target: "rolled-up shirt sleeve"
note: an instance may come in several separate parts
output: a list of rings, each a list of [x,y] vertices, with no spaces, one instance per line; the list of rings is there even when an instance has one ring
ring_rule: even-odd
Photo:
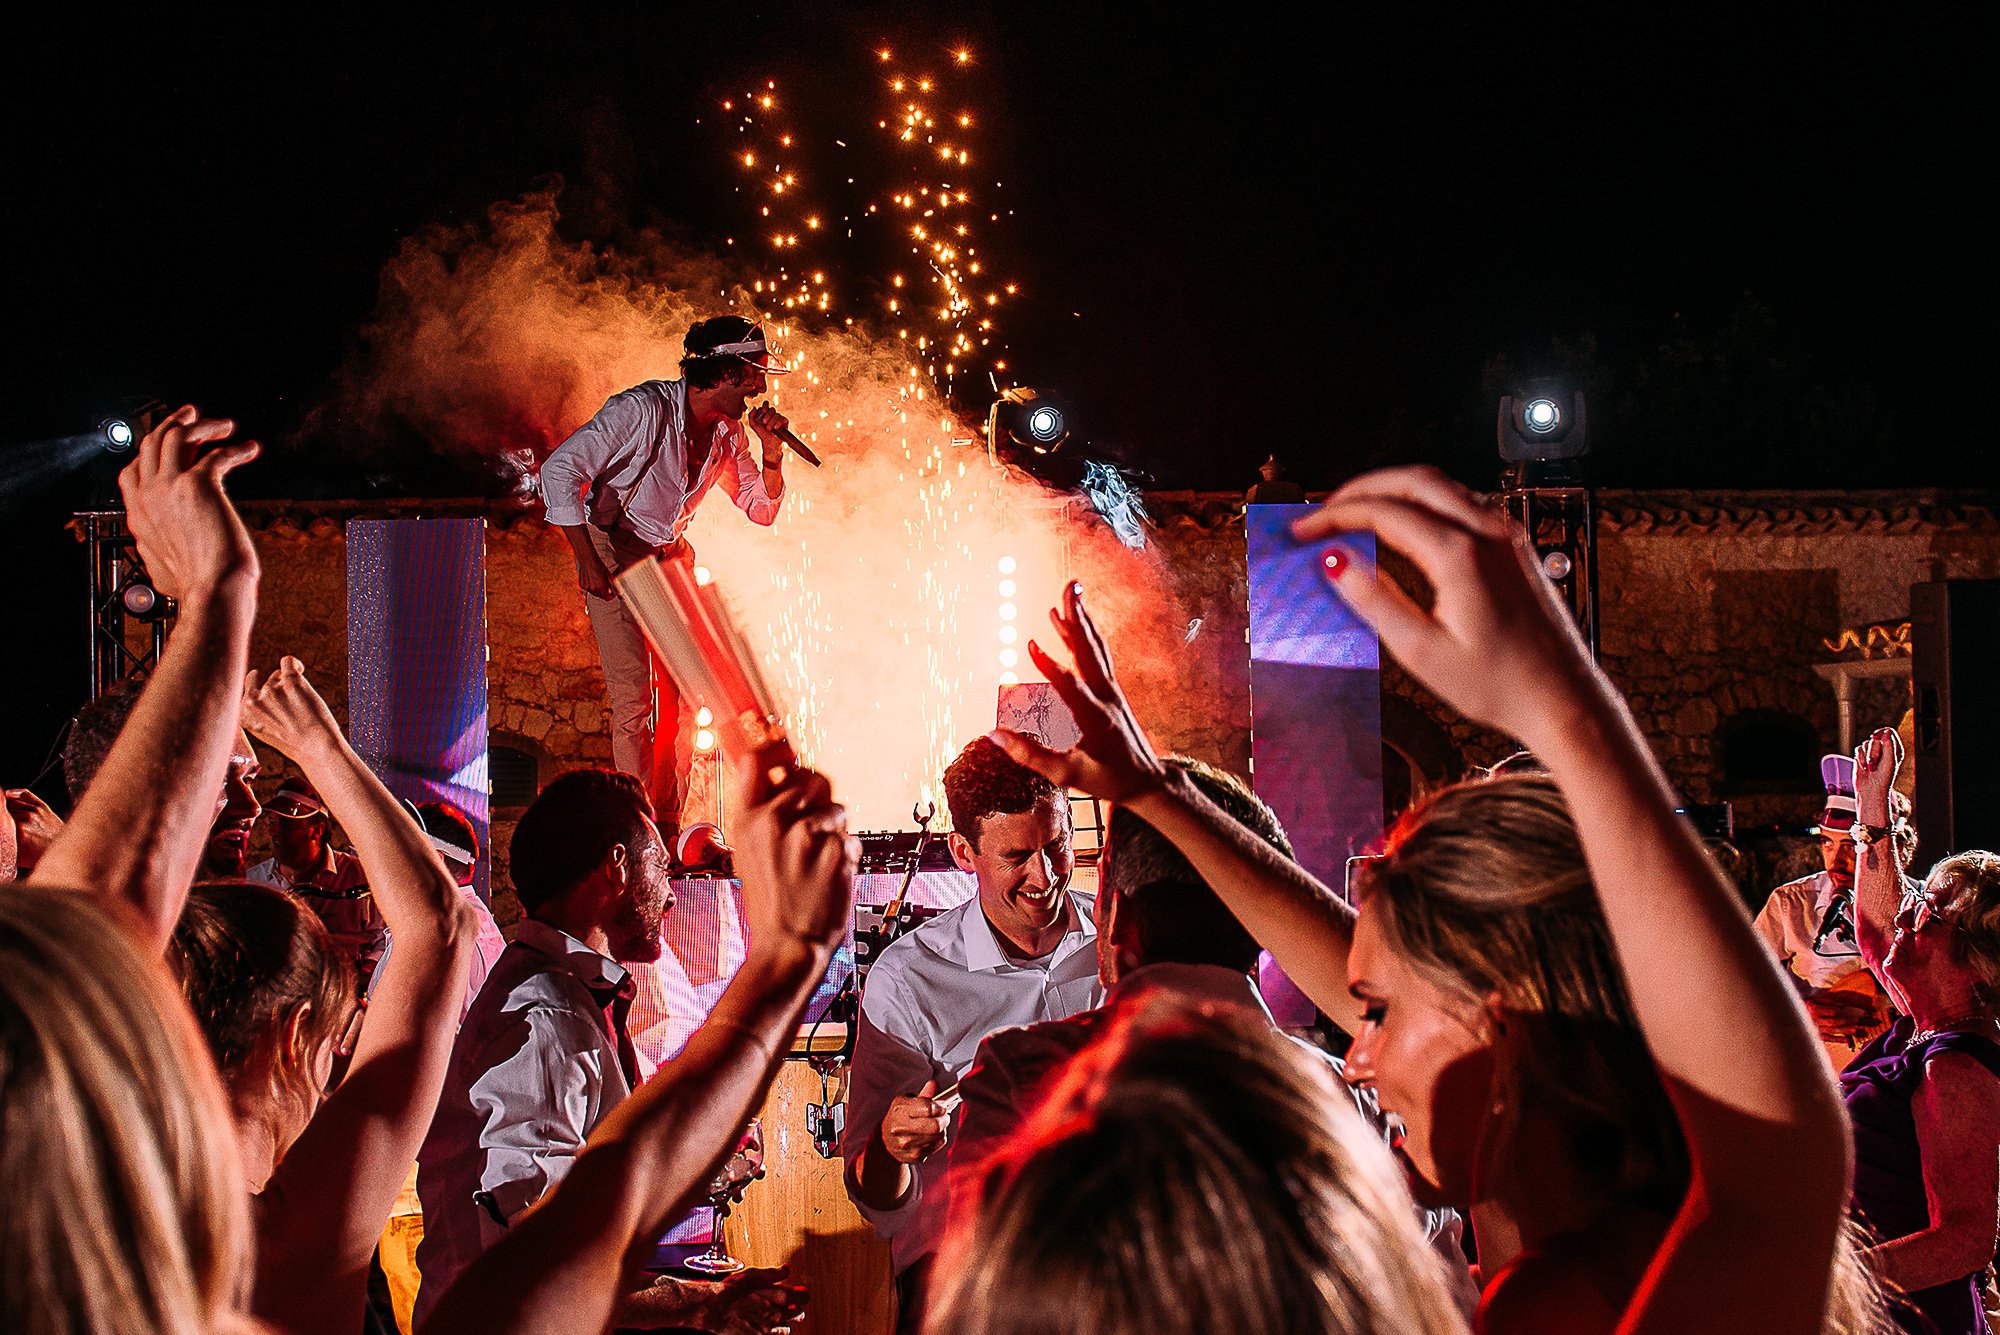
[[[754,522],[767,527],[775,522],[785,489],[781,479],[775,495],[769,490],[761,464],[761,450],[752,452],[747,434],[738,429],[735,434],[734,449],[729,462],[733,472],[733,497],[737,506]]]
[[[510,1223],[566,1176],[595,1121],[606,1079],[597,1051],[602,1041],[588,1017],[551,1007],[532,1007],[517,1014],[518,1023],[505,1026],[490,1042],[491,1061],[468,1091],[472,1106],[480,1121],[480,1189],[490,1195],[502,1219]],[[491,1246],[503,1230],[500,1222],[482,1214],[483,1244]]]
[[[913,1095],[940,1072],[928,1056],[877,1023],[870,1011],[882,1016],[882,1022],[894,1028],[893,1009],[880,995],[864,998],[858,1022],[855,1053],[850,1067],[846,1119],[841,1146],[847,1181],[858,1212],[884,1237],[891,1237],[910,1219],[923,1194],[923,1171],[913,1172],[910,1192],[891,1210],[877,1210],[860,1201],[851,1185],[857,1180],[859,1158],[873,1140],[894,1098]]]
[[[547,523],[569,528],[588,522],[587,496],[597,485],[626,466],[653,426],[643,387],[614,394],[590,420],[560,444],[543,463],[539,477]]]

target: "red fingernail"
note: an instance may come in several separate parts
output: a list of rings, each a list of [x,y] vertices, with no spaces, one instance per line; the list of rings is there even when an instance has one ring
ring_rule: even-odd
[[[1321,561],[1323,569],[1330,579],[1337,579],[1347,568],[1349,557],[1340,547],[1330,547],[1322,554]]]

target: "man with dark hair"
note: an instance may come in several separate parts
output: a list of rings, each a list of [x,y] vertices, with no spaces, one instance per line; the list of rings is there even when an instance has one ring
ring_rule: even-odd
[[[562,775],[546,787],[518,824],[511,845],[513,882],[526,915],[462,1024],[437,1112],[419,1157],[418,1187],[426,1223],[418,1261],[424,1276],[416,1313],[420,1323],[461,1270],[496,1240],[505,1227],[565,1176],[588,1135],[642,1078],[623,1020],[632,990],[621,961],[657,959],[661,918],[673,900],[666,880],[667,852],[652,819],[652,806],[636,777],[607,771],[583,770]]]
[[[355,966],[364,993],[386,949],[388,929],[370,889],[366,871],[356,856],[331,846],[331,818],[310,781],[295,776],[285,780],[264,810],[272,819],[269,825],[274,856],[249,868],[244,879],[290,891],[304,901],[325,926],[335,948]]]
[[[962,1175],[974,1169],[1030,1115],[1054,1078],[1121,1013],[1166,990],[1208,1006],[1237,1010],[1275,1024],[1257,988],[1258,944],[1174,843],[1128,808],[1115,805],[1107,830],[1097,901],[1097,961],[1105,995],[1103,1005],[1076,1015],[998,1031],[984,1041],[958,1086],[964,1103],[950,1151],[951,1170]],[[1235,776],[1197,761],[1172,755],[1162,761],[1230,819],[1289,859],[1293,849],[1274,812]],[[1458,1247],[1461,1222],[1453,1211],[1418,1211],[1439,1253],[1455,1265],[1455,1280],[1465,1281],[1464,1254]],[[1369,1092],[1351,1087],[1342,1080],[1363,1116],[1387,1135],[1381,1114]],[[1317,1047],[1301,1043],[1340,1074],[1340,1062]]]
[[[1140,988],[1165,986],[1267,1015],[1254,977],[1262,949],[1177,848],[1130,809],[1113,806],[1100,865],[1100,888],[1096,903],[1096,960],[1106,1004],[1073,1016],[1000,1031],[985,1039],[959,1087],[964,1103],[950,1157],[955,1165],[976,1164],[1023,1119],[1048,1077],[1100,1032],[1114,1005]],[[1163,763],[1180,772],[1215,806],[1288,858],[1293,850],[1274,813],[1234,776],[1188,758],[1167,756]]]
[[[1894,1018],[1890,998],[1861,957],[1855,934],[1853,895],[1856,846],[1852,838],[1857,809],[1852,756],[1831,753],[1820,760],[1824,804],[1812,833],[1817,837],[1822,870],[1776,887],[1756,916],[1754,925],[1807,1005],[1833,1069],[1840,1071]],[[1906,874],[1918,842],[1910,820],[1911,804],[1901,792],[1890,793],[1898,868]],[[1917,885],[1905,874],[1906,891]]]
[[[95,698],[85,703],[72,720],[63,746],[61,765],[71,807],[77,803],[100,767],[135,706],[143,683],[138,678],[125,678],[113,684]]]
[[[679,702],[669,681],[657,680],[644,638],[610,582],[615,573],[649,555],[687,550],[683,534],[708,489],[721,480],[745,515],[762,526],[774,523],[784,494],[782,436],[787,420],[767,403],[746,414],[748,400],[767,391],[769,376],[789,369],[773,358],[760,326],[734,315],[700,321],[686,333],[680,380],[652,380],[611,397],[592,419],[561,443],[542,465],[540,483],[548,522],[560,528],[573,550],[610,697],[613,756],[618,768],[641,777],[660,810],[677,817],[691,757],[675,754]],[[746,419],[762,445],[755,459],[741,427]]]
[[[238,732],[198,874],[201,880],[245,880],[250,834],[262,812],[253,787],[261,772],[258,754],[246,733]],[[62,767],[72,809],[80,802],[128,720],[139,698],[141,683],[130,679],[118,683],[82,708],[75,717],[62,756]]]
[[[965,748],[943,775],[954,830],[948,837],[954,861],[977,879],[977,896],[892,943],[872,967],[861,1001],[843,1144],[848,1192],[862,1213],[891,1243],[907,1330],[922,1318],[924,1278],[944,1221],[951,1106],[932,1097],[958,1081],[983,1037],[999,1028],[1067,1017],[1096,1004],[1100,995],[1090,945],[1096,935],[1092,898],[1069,888],[1074,865],[1066,795],[982,738]]]
[[[511,876],[526,916],[463,1020],[434,1122],[418,1157],[418,1188],[424,1219],[416,1318],[419,1328],[460,1272],[568,1173],[589,1134],[650,1074],[634,1047],[626,1024],[635,984],[623,964],[660,958],[662,919],[675,902],[668,880],[669,855],[642,783],[627,773],[580,769],[551,781],[522,817],[510,843]],[[728,1284],[663,1281],[630,1297],[623,1319],[637,1326],[701,1325],[724,1308],[765,1296],[781,1272],[764,1271]]]

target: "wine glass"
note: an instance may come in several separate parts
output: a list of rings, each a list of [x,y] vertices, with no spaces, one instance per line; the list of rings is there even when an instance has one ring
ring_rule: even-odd
[[[751,1182],[764,1175],[764,1151],[760,1122],[753,1118],[749,1123],[735,1150],[708,1185],[707,1198],[715,1213],[711,1244],[706,1251],[687,1260],[686,1267],[706,1274],[725,1275],[743,1270],[746,1264],[728,1254],[724,1236],[724,1223],[733,1202]]]

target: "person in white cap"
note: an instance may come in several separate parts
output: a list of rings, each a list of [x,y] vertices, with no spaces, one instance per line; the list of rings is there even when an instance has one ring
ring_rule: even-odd
[[[767,403],[749,410],[748,401],[769,389],[768,377],[788,370],[770,351],[761,327],[738,316],[722,316],[696,323],[685,336],[680,380],[651,380],[611,397],[591,420],[562,442],[541,466],[540,483],[547,521],[561,529],[573,551],[610,696],[613,758],[617,767],[642,779],[657,808],[671,819],[679,812],[691,757],[676,754],[679,701],[670,681],[655,675],[642,634],[613,588],[612,575],[649,555],[687,551],[683,533],[705,493],[719,481],[752,522],[767,526],[775,522],[785,490],[782,468],[786,419]],[[753,452],[742,427],[746,422],[762,447]]]
[[[1886,992],[1865,965],[1856,942],[1852,907],[1855,849],[1851,834],[1857,813],[1852,756],[1826,755],[1820,764],[1826,800],[1815,829],[1823,865],[1820,871],[1776,888],[1756,917],[1756,929],[1786,967],[1812,1015],[1834,1069],[1844,1069],[1865,1043],[1889,1023],[1891,1012]],[[1916,840],[1907,799],[1897,792],[1892,799],[1898,856],[1905,870],[1914,855]]]

